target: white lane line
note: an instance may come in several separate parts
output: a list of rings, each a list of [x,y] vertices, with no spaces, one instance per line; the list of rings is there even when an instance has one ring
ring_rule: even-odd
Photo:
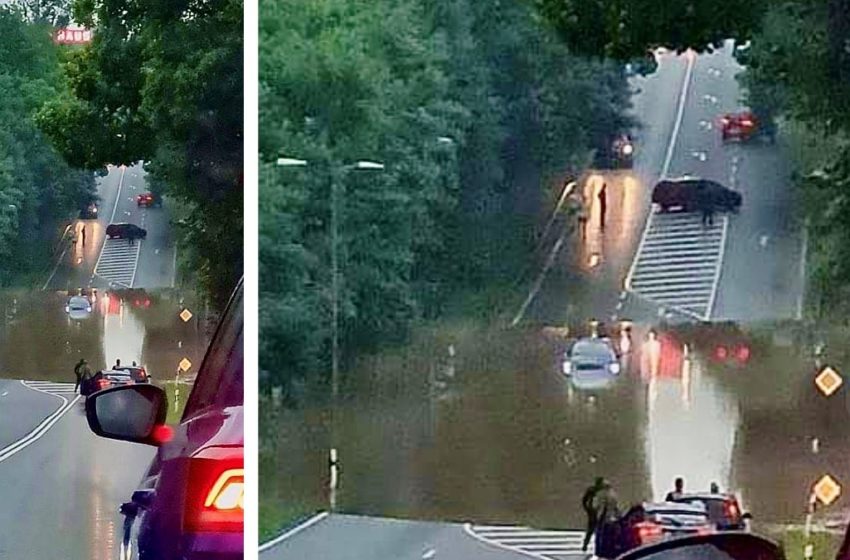
[[[277,537],[260,545],[258,552],[263,552],[273,547],[296,534],[321,521],[329,515],[328,512],[320,512],[307,520]]]
[[[49,429],[59,421],[76,403],[82,397],[78,395],[70,402],[65,397],[30,386],[22,379],[21,384],[26,388],[56,397],[60,399],[62,403],[57,410],[43,420],[39,425],[26,435],[13,443],[0,450],[0,463],[21,451],[45,435]]]
[[[551,560],[551,559],[541,555],[516,548],[507,546],[500,543],[485,538],[477,534],[472,528],[472,523],[466,523],[463,527],[467,535],[480,542],[489,546],[514,553],[523,555],[536,560]]]
[[[122,188],[126,170],[126,166],[122,167],[121,175],[119,181],[118,190],[115,201],[115,202],[109,224],[114,223],[114,220],[118,205],[121,195]]]
[[[696,58],[696,56],[691,54],[689,50],[687,55],[688,59],[685,77],[679,100],[676,118],[671,136],[670,141],[664,163],[662,167],[661,174],[662,179],[666,177],[672,160],[675,145],[682,122],[685,104],[686,99]]]
[[[42,292],[48,288],[47,287],[54,277],[64,259],[69,247],[70,246],[66,245],[58,259],[50,275],[45,283],[42,288]],[[70,229],[75,223],[72,223],[67,226],[63,232],[62,239],[65,237]]]

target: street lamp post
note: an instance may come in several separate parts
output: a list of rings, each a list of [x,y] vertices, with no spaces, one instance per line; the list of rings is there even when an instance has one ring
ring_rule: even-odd
[[[338,482],[337,422],[335,417],[337,413],[339,393],[339,313],[340,291],[339,242],[339,223],[340,205],[343,194],[345,174],[351,170],[384,170],[384,164],[363,159],[352,164],[331,164],[331,185],[330,200],[331,222],[331,291],[332,323],[331,422],[331,448],[329,454],[330,480],[330,511],[336,510],[336,489]],[[281,157],[277,159],[277,166],[290,167],[304,167],[309,165],[309,161],[293,158]]]

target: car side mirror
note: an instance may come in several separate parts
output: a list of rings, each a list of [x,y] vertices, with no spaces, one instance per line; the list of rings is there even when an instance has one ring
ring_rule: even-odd
[[[95,434],[107,438],[158,446],[168,439],[171,431],[164,425],[167,413],[167,398],[164,390],[154,385],[146,384],[135,384],[110,388],[90,395],[86,401],[86,415],[90,428]]]
[[[742,519],[745,520],[752,520],[753,517],[751,513],[750,512],[746,512],[742,514]]]

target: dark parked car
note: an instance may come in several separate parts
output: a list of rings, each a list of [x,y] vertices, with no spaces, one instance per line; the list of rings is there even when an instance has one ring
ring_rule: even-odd
[[[747,520],[751,519],[751,514],[742,511],[736,497],[732,494],[708,493],[694,493],[681,495],[673,501],[677,503],[700,504],[704,506],[710,519],[715,525],[717,530],[724,531],[748,531]]]
[[[129,371],[119,370],[100,370],[89,379],[83,381],[81,385],[80,392],[82,395],[87,397],[97,392],[114,387],[129,385],[136,383]]]
[[[137,239],[145,239],[147,234],[146,230],[134,224],[126,223],[119,223],[107,225],[106,234],[108,238]]]
[[[98,207],[96,202],[91,202],[85,205],[80,209],[79,218],[85,220],[93,219],[97,219],[98,215]]]
[[[152,384],[143,383],[108,389],[94,394],[86,401],[86,414],[91,429],[99,436],[157,446],[158,451],[132,498],[119,508],[125,517],[121,557],[155,560],[242,560],[244,553],[243,492],[244,488],[243,343],[243,291],[241,281],[223,316],[200,368],[180,422],[174,427],[165,425],[168,404],[164,390]]]
[[[664,503],[642,503],[633,507],[617,521],[605,524],[601,529],[600,547],[595,551],[597,556],[603,558],[615,558],[633,549],[669,539],[710,534],[715,531],[704,506],[695,504],[662,502]]]
[[[685,212],[694,212],[700,210],[700,200],[710,200],[715,210],[722,211],[737,211],[743,202],[741,194],[714,181],[697,178],[684,178],[682,179],[666,179],[658,182],[653,189],[652,202],[659,205],[663,213],[676,207]]]

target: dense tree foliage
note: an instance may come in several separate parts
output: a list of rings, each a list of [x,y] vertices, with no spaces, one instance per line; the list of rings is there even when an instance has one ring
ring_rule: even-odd
[[[34,23],[39,23],[59,27],[67,26],[70,22],[71,8],[72,0],[12,0],[11,4],[24,16],[27,21]]]
[[[72,170],[44,137],[36,125],[35,116],[40,106],[49,99],[65,91],[60,71],[58,53],[51,40],[51,28],[26,21],[22,12],[13,8],[2,8],[0,12],[0,94],[4,102],[0,106],[0,263],[0,281],[7,283],[17,274],[30,272],[32,266],[43,265],[55,240],[56,226],[94,192],[94,181],[91,173]]]
[[[573,53],[624,60],[644,57],[648,49],[661,46],[680,51],[690,48],[703,51],[721,43],[724,39],[735,38],[744,42],[758,29],[762,15],[773,0],[535,0],[535,4],[543,17],[553,25]]]
[[[260,56],[260,213],[261,367],[266,383],[291,389],[293,381],[327,372],[330,322],[330,197],[332,180],[341,188],[342,345],[348,357],[382,342],[403,339],[411,321],[444,315],[453,295],[511,282],[527,262],[535,224],[553,179],[583,167],[591,149],[613,132],[632,125],[624,115],[629,94],[620,67],[573,57],[552,31],[539,22],[532,7],[521,2],[482,3],[471,0],[269,0],[261,3]],[[366,159],[385,163],[384,171],[343,169],[344,164]],[[281,156],[308,160],[305,167],[277,167],[274,162]]]
[[[810,275],[814,309],[818,313],[831,309],[843,314],[848,310],[846,303],[850,290],[850,150],[850,104],[850,48],[850,3],[846,0],[794,0],[778,3],[766,15],[760,31],[753,39],[752,46],[742,60],[748,67],[742,78],[752,105],[767,107],[783,116],[790,122],[802,123],[804,127],[795,143],[813,145],[818,157],[797,161],[801,198],[810,227]],[[805,146],[794,146],[799,151],[805,151]]]
[[[192,251],[194,270],[217,302],[224,303],[242,271],[243,153],[242,0],[215,0],[203,3],[166,0],[139,2],[127,0],[77,0],[74,6],[75,19],[95,32],[91,46],[71,51],[64,69],[73,92],[56,98],[41,111],[40,124],[72,165],[94,169],[109,163],[147,162],[158,185],[188,208],[187,215],[178,218],[183,234],[182,251]]]

